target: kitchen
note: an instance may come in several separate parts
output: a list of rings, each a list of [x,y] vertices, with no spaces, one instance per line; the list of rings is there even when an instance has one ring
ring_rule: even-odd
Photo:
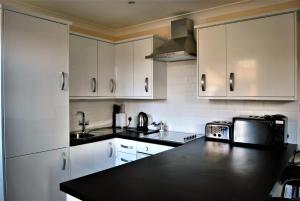
[[[119,1],[112,5],[104,1],[94,1],[90,4],[79,0],[75,4],[65,1],[15,1],[3,1],[3,41],[4,97],[4,165],[3,200],[148,200],[152,199],[195,200],[267,200],[271,194],[277,197],[295,198],[290,184],[284,187],[279,186],[286,195],[274,194],[276,182],[285,170],[299,141],[298,133],[299,127],[297,52],[297,21],[299,1],[278,0],[254,1],[203,1],[160,3],[147,4],[143,1]],[[277,124],[275,130],[283,125],[286,131],[269,134],[283,134],[282,142],[289,143],[282,149],[267,149],[237,144],[232,147],[227,138],[233,138],[243,133],[256,136],[267,134],[266,130],[251,131],[260,120]],[[170,59],[171,54],[161,58],[156,53],[172,38],[195,39],[196,55],[186,47],[187,54],[179,55],[181,61],[160,61]],[[234,121],[236,126],[219,123],[231,133],[221,140],[212,134],[209,138],[209,123],[216,121]],[[140,126],[163,131],[149,134],[124,131],[120,127],[134,127]],[[249,122],[248,132],[234,132],[239,122]],[[133,12],[111,12],[105,11],[105,5]],[[151,13],[150,4],[157,10],[160,4],[164,15]],[[88,14],[99,9],[105,14],[96,17]],[[134,10],[149,7],[144,16]],[[111,129],[115,117],[118,128]],[[287,117],[277,116],[256,117],[281,114]],[[240,115],[253,116],[239,119]],[[190,11],[185,14],[183,7]],[[98,20],[98,24],[90,19]]]

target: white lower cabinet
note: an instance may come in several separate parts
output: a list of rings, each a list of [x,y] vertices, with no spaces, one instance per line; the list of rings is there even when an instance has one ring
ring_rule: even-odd
[[[59,190],[59,184],[69,179],[69,169],[68,152],[68,148],[55,150],[33,154],[17,157],[6,159],[6,166],[7,188],[7,200],[22,201],[26,200],[35,201],[48,201],[53,200],[58,201],[62,201],[66,200],[66,194]]]
[[[71,177],[72,179],[76,178],[90,174],[107,169],[115,166],[115,153],[114,144],[113,140],[106,140],[97,142],[85,144],[71,147],[70,149],[71,171]]]
[[[127,163],[135,161],[137,158],[136,159],[136,154],[133,154],[121,152],[117,152],[116,161],[116,166],[122,165]]]
[[[161,145],[150,143],[141,142],[137,142],[137,153],[142,153],[152,155],[160,153],[171,149],[175,147],[173,147],[169,146]]]
[[[80,200],[72,196],[67,194],[67,199],[65,200],[70,201],[80,201]]]
[[[151,155],[157,154],[161,152],[166,151],[174,147],[136,141],[125,139],[115,138],[113,139],[90,143],[71,147],[70,150],[71,178],[74,179],[80,177],[110,168],[128,163]]]
[[[133,140],[130,140],[117,138],[115,140],[115,144],[117,152],[120,152],[132,154],[136,154],[136,144],[137,142]]]
[[[117,138],[113,138],[115,139],[106,140],[98,142],[85,144],[76,146],[70,148],[71,170],[71,175],[72,179],[76,178],[90,174],[110,168],[118,166],[132,162],[138,159],[141,159],[174,148],[174,147],[143,142],[139,142],[134,140],[130,140]],[[67,195],[66,201],[78,201],[79,199],[69,195]]]
[[[117,138],[115,139],[116,155],[116,166],[122,165],[136,160],[136,148],[137,142],[133,140],[130,140]]]

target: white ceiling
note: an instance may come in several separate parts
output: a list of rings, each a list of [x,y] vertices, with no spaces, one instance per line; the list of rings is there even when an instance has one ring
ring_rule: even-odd
[[[34,5],[46,9],[82,19],[100,25],[112,28],[120,28],[143,23],[173,16],[188,12],[192,12],[215,7],[233,3],[242,1],[240,0],[135,0],[136,3],[129,5],[127,0],[18,0],[20,1]]]

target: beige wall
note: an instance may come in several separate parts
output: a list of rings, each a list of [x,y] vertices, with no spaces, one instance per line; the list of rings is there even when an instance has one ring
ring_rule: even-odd
[[[244,17],[249,17],[262,14],[295,8],[300,8],[300,0],[295,0],[297,1],[292,1],[269,6],[265,6],[257,8],[251,9],[234,8],[234,4],[231,12],[229,11],[222,11],[228,13],[220,15],[218,12],[219,9],[221,13],[223,8],[208,11],[203,13],[201,12],[185,16],[194,20],[195,25],[201,25],[199,24],[218,22],[224,21],[231,20]],[[114,38],[118,39],[116,40],[120,40],[128,38],[141,36],[147,34],[156,34],[162,37],[169,37],[170,33],[170,29],[169,25],[156,28],[152,29],[150,24],[147,30],[134,32],[134,28],[130,31],[134,33],[126,34],[121,34]],[[173,19],[167,20],[168,24]],[[230,10],[230,6],[226,9]],[[152,26],[155,26],[155,23],[153,23]],[[243,11],[236,11],[240,9]]]
[[[93,36],[110,40],[121,40],[129,38],[152,34],[155,34],[165,38],[168,38],[170,34],[170,21],[177,18],[186,17],[190,18],[194,20],[195,25],[214,22],[229,20],[237,18],[257,15],[265,13],[272,12],[294,8],[300,8],[300,0],[258,0],[246,1],[243,3],[220,7],[192,13],[185,15],[168,18],[150,22],[143,24],[117,29],[113,29],[108,27],[104,27],[81,19],[41,8],[36,6],[31,5],[23,1],[17,0],[0,0],[0,2],[8,6],[24,9],[40,13],[54,17],[62,18],[73,22],[73,24],[70,28],[71,31],[77,32]]]

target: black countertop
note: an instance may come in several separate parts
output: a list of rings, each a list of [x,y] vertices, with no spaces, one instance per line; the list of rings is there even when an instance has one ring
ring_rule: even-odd
[[[147,138],[140,134],[139,133],[131,132],[125,130],[121,132],[115,132],[117,131],[111,128],[104,128],[107,132],[107,133],[96,135],[92,137],[83,139],[70,139],[70,146],[75,146],[94,142],[115,138],[119,138],[139,141],[144,142],[154,143],[163,145],[176,147],[181,145],[184,144],[180,142],[168,141],[164,140]],[[181,134],[183,133],[177,132],[168,131],[169,134],[174,135]],[[93,134],[93,132],[90,133]]]
[[[91,201],[101,200],[110,201],[128,200],[133,201],[164,201],[168,200],[181,201],[262,201],[266,200],[273,186],[278,179],[292,154],[296,148],[296,145],[289,145],[283,149],[266,150],[241,147],[230,147],[229,144],[217,142],[207,141],[203,138],[194,141],[165,152],[120,166],[63,183],[60,185],[60,189],[64,192],[82,200]]]

